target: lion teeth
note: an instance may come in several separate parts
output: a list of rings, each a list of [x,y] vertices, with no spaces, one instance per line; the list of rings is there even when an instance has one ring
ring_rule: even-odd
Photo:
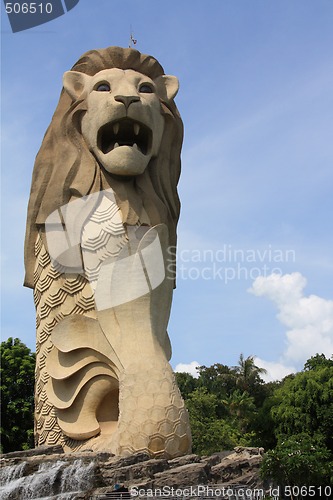
[[[113,126],[113,131],[115,135],[117,135],[119,131],[119,127],[120,127],[119,123],[115,123]]]
[[[140,131],[140,125],[137,123],[135,123],[134,126],[134,131],[135,135],[138,135]]]
[[[132,147],[137,150],[138,150],[138,146],[135,142]]]
[[[114,145],[114,149],[118,147],[119,147],[119,143],[116,142]]]

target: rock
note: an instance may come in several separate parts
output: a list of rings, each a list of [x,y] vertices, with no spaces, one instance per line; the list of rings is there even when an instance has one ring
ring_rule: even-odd
[[[102,472],[103,477],[109,482],[116,483],[123,483],[130,484],[137,483],[139,479],[141,481],[146,478],[153,478],[155,474],[159,472],[164,471],[169,467],[167,460],[163,459],[151,459],[146,461],[131,465],[126,466],[118,467],[113,464],[110,468],[106,465],[106,466]]]
[[[231,488],[231,489],[239,487],[247,488],[255,490],[263,489],[263,481],[259,478],[258,473],[248,472],[238,476],[234,479],[232,479],[224,483],[218,483],[217,487],[220,488]]]
[[[223,450],[225,451],[217,452],[210,456],[218,456],[220,460],[220,461],[224,458],[234,453],[236,451],[234,450]]]
[[[154,479],[154,488],[161,488],[165,486],[183,488],[193,485],[202,484],[207,484],[208,478],[206,471],[205,464],[199,463],[193,463],[173,468],[169,470],[155,474]]]
[[[132,455],[124,457],[115,457],[113,454],[111,460],[109,460],[108,464],[113,467],[115,468],[119,468],[132,465],[141,462],[146,461],[150,459],[150,457],[148,453],[142,452],[144,453],[136,453]]]
[[[231,461],[225,462],[227,461],[222,461],[221,463],[216,465],[211,468],[210,474],[213,482],[218,483],[223,482],[221,483],[227,482],[233,479],[237,476],[238,477],[242,475],[242,465],[238,462]]]
[[[243,447],[237,446],[239,447],[235,447],[234,450],[236,454],[245,454],[249,456],[260,455],[262,456],[264,453],[264,448],[258,447]]]
[[[168,461],[169,466],[172,468],[176,467],[193,463],[197,463],[201,460],[199,456],[195,454],[189,454],[191,455],[187,455],[180,457],[175,458]]]
[[[145,453],[137,453],[133,455],[119,458],[109,453],[88,451],[73,453],[54,453],[54,449],[50,450],[53,454],[47,454],[41,449],[35,454],[30,451],[17,455],[6,454],[2,456],[1,465],[3,466],[0,472],[3,486],[0,490],[0,497],[9,500],[26,500],[28,488],[33,484],[37,491],[46,491],[45,495],[37,494],[32,498],[51,497],[55,500],[63,493],[75,492],[75,499],[81,499],[100,496],[107,498],[107,494],[113,492],[115,483],[121,483],[143,496],[145,491],[166,487],[178,489],[201,485],[207,485],[212,488],[247,486],[249,488],[262,488],[262,482],[258,474],[263,452],[262,448],[252,448],[238,447],[232,452],[223,452],[204,457],[192,454],[170,460],[164,459],[152,459]],[[20,486],[15,487],[15,482],[20,477]]]
[[[221,459],[219,455],[220,454],[213,454],[215,455],[205,457],[200,460],[201,463],[205,464],[206,468],[206,469],[210,470],[212,466],[216,465],[216,464],[220,463]]]
[[[257,477],[257,482],[261,483],[259,479],[259,467],[263,457],[260,454],[254,454],[253,448],[241,448],[239,446],[237,451],[222,459],[220,463],[211,467],[211,477],[214,483],[229,483],[237,480],[238,484],[242,484],[242,481],[247,474],[250,474]],[[258,449],[256,449],[258,453]]]
[[[11,452],[4,454],[0,454],[0,458],[22,458],[41,455],[45,455],[60,454],[64,453],[63,448],[61,445],[56,445],[52,446],[43,446],[37,447],[33,449],[19,451]]]

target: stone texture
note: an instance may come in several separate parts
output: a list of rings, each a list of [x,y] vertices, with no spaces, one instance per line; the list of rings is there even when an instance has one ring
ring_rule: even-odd
[[[263,454],[263,448],[256,448],[236,447],[234,452],[221,459],[221,462],[211,467],[210,474],[212,481],[216,483],[238,484],[251,485],[257,483],[257,477],[258,469],[262,460]]]
[[[181,119],[174,101],[178,88],[178,78],[166,74],[156,60],[133,49],[111,47],[86,53],[63,78],[64,88],[57,108],[36,159],[29,202],[25,248],[26,286],[33,287],[37,324],[35,411],[35,441],[37,446],[62,446],[65,452],[83,450],[106,451],[122,457],[141,451],[155,458],[173,458],[191,452],[191,439],[188,415],[169,363],[171,348],[167,330],[175,278],[171,270],[173,263],[168,248],[176,244],[176,230],[180,207],[177,191],[183,130]]]
[[[165,471],[155,474],[154,479],[154,488],[163,488],[164,486],[185,488],[190,485],[204,484],[208,484],[208,476],[207,476],[205,464],[199,463],[189,463],[191,464],[184,465]]]
[[[125,466],[119,468],[115,467],[108,468],[106,463],[102,473],[104,479],[105,479],[112,484],[119,483],[129,482],[133,485],[145,479],[151,479],[159,473],[164,470],[168,469],[168,464],[167,460],[161,459],[152,459],[145,462],[133,465]]]
[[[12,452],[5,454],[6,459],[12,458],[16,458],[25,457],[25,458],[35,456],[46,455],[59,454],[63,453],[63,449],[61,445],[56,445],[54,446],[42,446],[27,450],[18,451]]]
[[[259,475],[259,467],[263,457],[263,450],[252,448],[239,448],[222,459],[216,454],[202,459],[196,455],[189,455],[176,459],[167,460],[163,459],[150,459],[147,453],[139,453],[126,457],[119,458],[107,453],[83,452],[33,456],[28,452],[23,455],[12,457],[5,455],[1,457],[3,490],[0,490],[1,498],[9,500],[26,500],[24,482],[7,496],[7,492],[11,489],[6,482],[9,477],[15,478],[14,470],[21,471],[21,476],[28,485],[29,478],[34,478],[35,495],[28,498],[39,498],[48,495],[59,495],[64,492],[69,493],[75,491],[73,498],[80,499],[95,495],[105,495],[113,490],[115,483],[122,483],[129,488],[133,487],[148,490],[160,489],[166,486],[170,488],[187,488],[191,486],[208,485],[212,489],[245,487],[252,488],[264,488]],[[77,481],[72,483],[67,479],[69,474],[77,474]],[[46,473],[48,478],[48,484],[42,482]],[[39,484],[37,480],[41,476]]]
[[[195,454],[189,454],[191,455],[187,455],[169,460],[168,462],[171,468],[177,467],[194,463],[197,463],[201,461],[201,457]]]

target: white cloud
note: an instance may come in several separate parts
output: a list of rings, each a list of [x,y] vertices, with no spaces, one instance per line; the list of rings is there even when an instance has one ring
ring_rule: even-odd
[[[265,382],[269,382],[283,379],[286,376],[297,371],[295,367],[291,366],[286,366],[285,364],[277,362],[271,362],[263,360],[255,356],[254,360],[257,367],[263,368],[267,370],[267,374],[261,374],[260,376]]]
[[[196,361],[192,361],[191,363],[187,364],[181,363],[177,364],[174,371],[176,372],[183,373],[183,372],[191,374],[193,377],[198,378],[199,375],[196,369],[198,367],[202,365]]]
[[[328,300],[315,295],[304,296],[304,290],[306,283],[306,278],[297,272],[283,275],[273,274],[266,277],[259,276],[248,291],[257,296],[267,297],[275,304],[278,309],[277,317],[282,324],[287,327],[286,336],[286,348],[281,358],[275,363],[265,361],[257,358],[258,363],[262,362],[261,366],[267,369],[270,376],[274,377],[279,373],[284,377],[287,369],[290,373],[295,370],[290,364],[303,364],[309,358],[317,353],[323,353],[329,358],[333,352],[333,300]]]

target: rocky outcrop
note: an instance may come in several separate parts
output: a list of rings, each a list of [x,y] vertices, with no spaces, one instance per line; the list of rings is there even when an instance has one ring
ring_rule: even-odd
[[[192,488],[191,498],[205,498],[205,487],[209,488],[209,492],[206,496],[213,497],[212,491],[216,490],[216,497],[232,499],[230,492],[240,488],[259,489],[264,488],[259,476],[259,468],[263,454],[263,448],[249,448],[237,447],[233,451],[214,454],[208,457],[202,457],[192,454],[170,460],[162,459],[151,459],[147,453],[141,453],[121,458],[108,453],[83,452],[79,453],[57,453],[45,454],[51,450],[39,449],[39,454],[35,451],[11,453],[2,456],[1,484],[0,498],[10,500],[22,500],[38,498],[61,499],[109,499],[116,483],[123,484],[142,498],[153,498],[154,490],[168,493],[169,498],[183,498],[182,490]],[[221,493],[224,489],[231,488],[225,498]],[[200,487],[199,491],[195,488]]]

